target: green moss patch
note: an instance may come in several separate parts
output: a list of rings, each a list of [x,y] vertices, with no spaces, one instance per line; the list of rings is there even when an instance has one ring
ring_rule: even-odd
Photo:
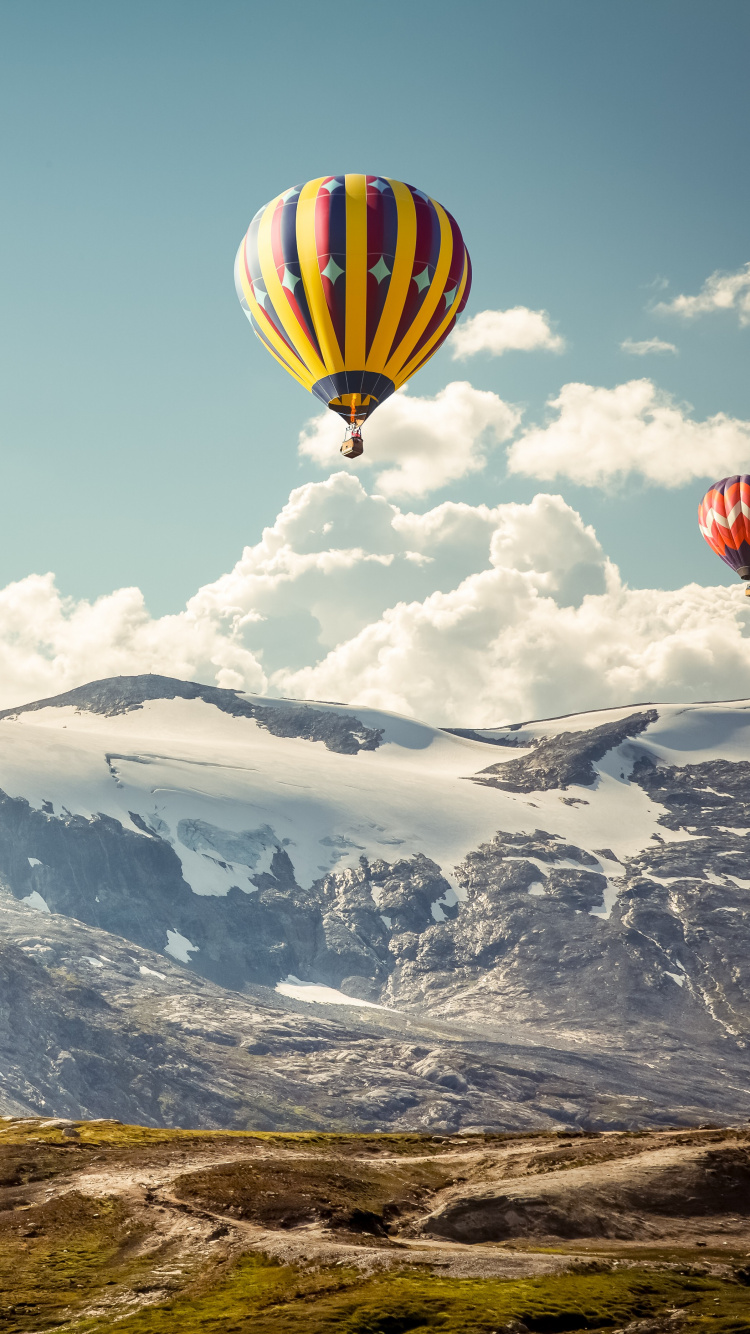
[[[0,1331],[5,1334],[56,1327],[96,1300],[106,1287],[108,1298],[122,1282],[131,1283],[144,1268],[145,1262],[137,1256],[138,1247],[145,1234],[143,1225],[135,1221],[122,1201],[108,1197],[99,1200],[71,1191],[52,1201],[29,1210],[7,1211],[0,1216]]]
[[[592,1275],[562,1275],[524,1281],[449,1279],[430,1276],[416,1270],[365,1277],[335,1268],[306,1275],[255,1256],[245,1256],[227,1278],[209,1291],[176,1301],[168,1307],[150,1308],[117,1323],[123,1334],[276,1334],[408,1334],[492,1334],[513,1320],[522,1321],[533,1334],[564,1334],[569,1331],[608,1330],[676,1308],[684,1311],[685,1328],[710,1334],[748,1334],[748,1289],[712,1280],[633,1271]]]
[[[117,1121],[76,1122],[64,1127],[29,1119],[22,1119],[4,1124],[0,1120],[0,1146],[33,1143],[43,1145],[69,1146],[72,1141],[82,1146],[137,1148],[166,1145],[180,1148],[245,1142],[315,1152],[325,1148],[353,1154],[368,1153],[411,1156],[455,1151],[461,1140],[418,1133],[389,1134],[363,1133],[326,1133],[317,1131],[205,1130],[147,1127],[123,1124]],[[472,1143],[511,1140],[520,1136],[498,1134],[472,1137]]]

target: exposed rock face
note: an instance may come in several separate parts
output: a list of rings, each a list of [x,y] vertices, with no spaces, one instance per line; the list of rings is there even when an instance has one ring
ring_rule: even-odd
[[[636,760],[630,778],[668,809],[659,821],[665,828],[708,834],[715,840],[724,816],[724,825],[739,829],[750,828],[750,762],[718,759],[682,767],[656,765],[652,757],[645,755]]]
[[[678,1067],[656,1073],[630,1058],[592,1049],[583,1056],[538,1044],[526,1047],[465,1028],[421,1020],[419,1014],[300,1004],[261,987],[230,992],[157,955],[63,916],[36,913],[0,891],[0,1110],[6,1114],[81,1117],[115,1116],[145,1125],[223,1126],[227,1128],[456,1131],[462,1127],[625,1129],[644,1125],[690,1124],[712,1115],[730,1121],[742,1111],[741,1064],[735,1064],[732,1082],[716,1091],[716,1060],[697,1060],[688,1053]]]
[[[632,926],[653,940],[663,959],[669,960],[684,990],[688,989],[721,1029],[744,1046],[750,1037],[750,915],[748,911],[749,862],[746,832],[750,827],[750,763],[715,760],[683,767],[656,767],[648,757],[640,758],[631,777],[666,809],[658,821],[662,828],[683,834],[678,842],[663,842],[658,838],[629,864],[627,882],[618,905],[625,925]]]
[[[202,700],[235,717],[250,717],[277,737],[299,737],[312,741],[323,741],[329,750],[351,755],[360,750],[374,750],[380,745],[381,734],[378,730],[366,727],[353,715],[348,716],[298,703],[269,701],[262,704],[252,701],[236,690],[213,687],[150,674],[102,679],[56,696],[0,712],[0,719],[47,708],[68,706],[109,717],[141,708],[146,701],[178,698]]]
[[[181,864],[170,843],[154,834],[144,838],[108,816],[53,815],[33,808],[23,799],[10,799],[0,792],[0,876],[21,899],[37,892],[52,912],[62,913],[154,950],[162,950],[170,932],[177,932],[200,952],[199,972],[224,986],[238,987],[248,980],[271,985],[289,972],[304,972],[312,958],[325,947],[319,905],[296,885],[286,853],[280,847],[272,854],[271,869],[255,878],[260,892],[251,896],[235,886],[222,898],[196,896],[183,878]],[[40,865],[28,865],[30,848]]]
[[[486,1022],[581,1034],[622,1045],[643,1044],[663,1053],[677,1050],[684,1040],[745,1050],[750,1022],[750,923],[747,912],[747,890],[733,883],[744,864],[739,836],[729,833],[693,842],[659,844],[621,866],[608,865],[609,880],[591,855],[539,831],[531,837],[501,835],[469,856],[457,873],[466,894],[454,920],[430,925],[399,954],[386,991],[395,1005],[416,1004],[446,1016],[482,1015]],[[605,916],[605,894],[618,896]]]
[[[595,782],[597,776],[593,764],[627,739],[636,736],[658,719],[658,711],[651,709],[586,731],[564,732],[539,744],[531,755],[485,769],[474,780],[516,792],[538,792],[554,788],[567,789],[570,785],[589,786]]]
[[[443,1004],[459,994],[471,1010],[478,1001],[466,995],[479,983],[490,1003],[502,990],[506,1020],[511,1006],[514,1017],[539,1020],[552,1006],[572,1018],[571,991],[580,990],[582,969],[601,960],[601,923],[590,915],[590,909],[602,902],[607,883],[594,857],[539,830],[532,836],[498,834],[491,844],[482,846],[457,869],[458,882],[466,893],[454,920],[430,926],[402,957],[390,983],[390,993],[397,1004],[407,999]],[[564,862],[578,862],[580,869],[569,869]],[[578,993],[574,1004],[586,1003]],[[601,996],[596,997],[595,1010],[600,1006]],[[549,869],[541,873],[539,863]]]
[[[743,836],[717,827],[715,821],[736,818],[750,826],[750,810],[744,811],[750,765],[692,766],[696,773],[658,769],[641,758],[632,777],[669,807],[661,822],[667,828],[680,828],[688,805],[708,784],[734,785],[735,795],[712,789],[699,818],[690,806],[691,829],[706,831],[690,840],[653,846],[621,866],[538,829],[533,835],[499,833],[455,870],[464,899],[459,902],[437,865],[422,854],[389,863],[382,859],[330,874],[305,891],[298,885],[286,850],[275,848],[269,870],[251,877],[258,892],[249,894],[235,885],[224,897],[194,895],[171,844],[150,831],[146,838],[107,816],[52,815],[0,793],[0,873],[20,899],[38,893],[49,908],[157,951],[174,931],[189,944],[184,963],[221,986],[272,985],[289,974],[341,988],[353,996],[455,1016],[475,1015],[493,1023],[562,1025],[627,1042],[633,1039],[632,1024],[652,1023],[667,1044],[673,1027],[703,1040],[745,1039],[750,1011],[750,940],[745,889],[735,884],[747,867]],[[618,893],[609,917],[603,915],[606,893]],[[29,866],[31,848],[39,865]]]

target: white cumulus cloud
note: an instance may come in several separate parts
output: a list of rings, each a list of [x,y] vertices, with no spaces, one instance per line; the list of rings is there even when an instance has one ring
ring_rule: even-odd
[[[402,600],[314,664],[294,672],[280,670],[271,679],[281,693],[314,698],[339,698],[363,706],[388,708],[450,725],[476,726],[650,699],[719,698],[746,694],[750,653],[750,613],[739,587],[707,589],[693,584],[677,591],[631,590],[624,586],[593,532],[560,496],[538,495],[528,505],[505,504],[483,516],[493,524],[487,561],[453,588],[437,589],[421,600]]]
[[[580,383],[567,383],[549,406],[557,413],[547,425],[529,429],[509,447],[508,460],[509,471],[545,480],[563,476],[581,485],[608,487],[634,474],[653,484],[674,488],[697,478],[720,476],[743,470],[750,454],[750,422],[719,413],[700,421],[691,416],[689,406],[677,403],[645,377],[608,389]]]
[[[520,412],[490,391],[477,390],[468,381],[453,381],[433,397],[416,397],[401,389],[381,406],[365,426],[365,455],[359,463],[377,468],[376,484],[383,495],[420,497],[447,484],[484,468],[491,449],[510,438],[520,421]],[[300,436],[299,454],[314,460],[321,468],[341,463],[340,450],[344,428],[341,418],[327,410],[309,421]]]
[[[737,597],[737,588],[706,589],[694,585],[672,592],[621,589],[615,579],[604,594],[588,594],[579,606],[560,607],[540,580],[502,567],[477,573],[451,592],[437,592],[421,603],[399,604],[353,639],[333,650],[318,666],[295,673],[280,673],[276,680],[286,693],[326,698],[337,692],[356,705],[388,708],[448,725],[481,726],[644,700],[682,700],[739,697],[746,693],[750,665],[749,612]]]
[[[737,310],[740,324],[746,327],[750,322],[750,262],[734,273],[716,271],[708,277],[697,295],[679,295],[671,301],[658,303],[654,309],[661,314],[675,314],[686,319],[691,319],[703,314],[723,310]]]
[[[594,532],[560,496],[540,494],[527,504],[477,505],[447,502],[418,515],[364,489],[357,477],[342,472],[294,490],[277,518],[226,575],[200,589],[179,614],[152,619],[138,589],[122,589],[93,603],[63,598],[50,575],[29,577],[0,590],[0,707],[11,707],[103,676],[150,671],[268,694],[327,699],[401,711],[439,724],[477,726],[643,700],[741,697],[746,694],[750,660],[750,608],[740,586],[707,588],[692,584],[674,591],[626,588]]]
[[[482,352],[498,357],[511,350],[531,351],[536,350],[563,351],[565,344],[563,338],[552,330],[547,311],[535,311],[523,306],[519,306],[506,310],[488,310],[480,312],[456,326],[451,338],[452,355],[454,359],[464,359]]]
[[[228,617],[198,615],[188,606],[184,612],[155,619],[150,616],[139,588],[123,588],[92,602],[62,597],[51,574],[31,575],[0,590],[0,704],[4,707],[53,694],[98,677],[146,672],[211,681],[229,687],[244,685],[247,689],[264,691],[267,680],[258,660],[228,628]]]
[[[671,352],[677,354],[678,348],[673,344],[655,337],[638,341],[628,338],[620,344],[622,350],[632,355],[643,356],[655,353]]]

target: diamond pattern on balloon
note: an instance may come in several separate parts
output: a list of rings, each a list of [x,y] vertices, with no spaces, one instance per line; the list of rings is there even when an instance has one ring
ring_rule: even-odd
[[[368,272],[374,276],[379,284],[387,277],[391,276],[391,271],[385,263],[384,256],[381,256],[378,261]]]
[[[346,271],[340,267],[331,256],[325,268],[321,270],[321,274],[329,279],[332,284],[336,282],[337,278]]]

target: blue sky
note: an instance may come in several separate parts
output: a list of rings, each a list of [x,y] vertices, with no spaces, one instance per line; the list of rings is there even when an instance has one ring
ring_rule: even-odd
[[[283,188],[321,173],[370,170],[410,181],[439,198],[458,218],[475,263],[471,312],[522,305],[547,311],[568,345],[562,355],[516,352],[455,363],[446,347],[415,381],[414,393],[431,395],[459,377],[525,408],[527,423],[544,420],[545,402],[571,380],[608,388],[645,374],[703,418],[719,412],[750,419],[747,361],[750,331],[728,313],[686,323],[648,312],[656,300],[696,292],[715,270],[735,271],[747,262],[750,7],[740,0],[498,0],[287,3],[275,6],[236,0],[81,3],[76,0],[5,0],[0,9],[0,163],[5,199],[0,250],[0,435],[6,496],[0,533],[0,584],[53,569],[64,595],[92,598],[124,585],[139,585],[153,614],[176,611],[200,585],[221,575],[275,517],[293,486],[323,476],[312,460],[297,457],[297,435],[316,405],[267,358],[245,322],[233,291],[231,262],[255,209]],[[673,491],[632,481],[615,492],[506,476],[500,452],[485,469],[412,504],[419,511],[450,497],[470,502],[528,501],[539,489],[557,491],[589,521],[631,585],[654,588],[731,582],[696,532],[695,507],[705,485],[699,480]],[[628,358],[619,343],[657,336],[679,345],[679,355]]]

